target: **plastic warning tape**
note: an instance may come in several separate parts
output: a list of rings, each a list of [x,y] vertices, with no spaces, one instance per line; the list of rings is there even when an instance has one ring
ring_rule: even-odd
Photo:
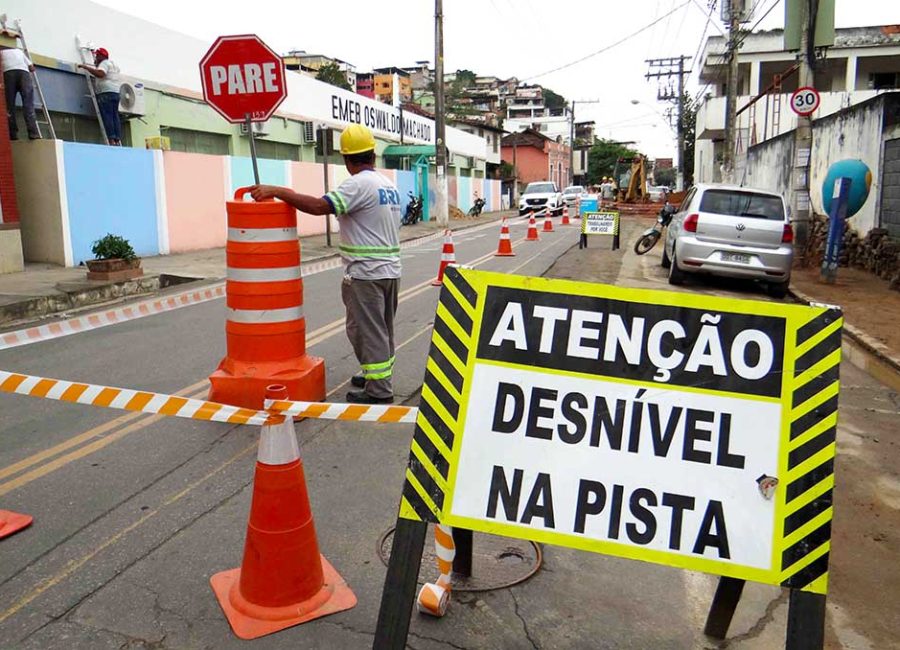
[[[418,415],[418,407],[387,405],[371,405],[340,403],[325,403],[279,400],[266,400],[264,406],[265,410],[283,415],[307,418],[390,423],[414,423]]]
[[[224,282],[204,289],[186,292],[159,299],[145,301],[125,307],[91,314],[48,324],[0,334],[0,350],[12,348],[71,335],[133,320],[217,299],[225,295]]]
[[[0,370],[0,392],[10,393],[74,403],[192,419],[237,424],[261,425],[280,421],[282,417],[259,411],[200,400],[151,392],[74,382],[8,372]]]

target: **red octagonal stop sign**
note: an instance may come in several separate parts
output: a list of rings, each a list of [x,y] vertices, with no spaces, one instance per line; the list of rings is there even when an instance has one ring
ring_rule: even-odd
[[[200,68],[204,100],[231,123],[245,122],[249,113],[251,121],[263,121],[269,118],[287,96],[285,71],[282,59],[255,35],[235,35],[219,37],[200,62]]]

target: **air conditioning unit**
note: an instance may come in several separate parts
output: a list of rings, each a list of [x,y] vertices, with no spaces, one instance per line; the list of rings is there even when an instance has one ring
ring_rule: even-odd
[[[267,136],[269,133],[269,124],[267,120],[262,122],[251,122],[254,136],[257,137]],[[242,122],[240,126],[241,130],[241,135],[248,135],[247,125],[246,122]]]
[[[309,121],[303,123],[303,144],[314,144],[316,141],[316,137],[315,126],[313,122]]]
[[[119,112],[127,116],[138,117],[145,115],[145,104],[144,85],[140,83],[122,83],[120,89],[120,93]]]

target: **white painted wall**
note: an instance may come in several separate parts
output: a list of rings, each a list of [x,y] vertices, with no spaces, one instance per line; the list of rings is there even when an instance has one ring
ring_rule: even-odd
[[[149,86],[182,89],[194,94],[202,93],[198,63],[212,44],[86,0],[6,0],[0,9],[8,15],[10,22],[20,18],[31,53],[69,62],[81,62],[76,45],[75,34],[96,47],[106,47],[124,75],[142,80]],[[359,107],[396,112],[392,107],[302,75],[288,73],[288,97],[279,109],[278,114],[327,124],[340,129],[348,123],[333,117],[332,96],[359,103]],[[447,145],[453,153],[483,159],[485,150],[484,139],[448,127]],[[418,141],[434,143],[434,121],[407,113],[404,118],[429,126],[430,138]],[[373,129],[380,138],[398,143],[399,134]]]

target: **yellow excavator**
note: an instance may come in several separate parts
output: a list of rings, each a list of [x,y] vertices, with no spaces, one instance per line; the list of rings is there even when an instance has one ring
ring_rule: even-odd
[[[630,169],[627,170],[628,180],[627,187],[620,187],[620,200],[627,203],[646,202],[649,198],[647,187],[646,168],[644,156],[638,155],[632,159],[624,158],[617,160],[616,173],[618,173],[619,164],[626,165],[630,164]]]

